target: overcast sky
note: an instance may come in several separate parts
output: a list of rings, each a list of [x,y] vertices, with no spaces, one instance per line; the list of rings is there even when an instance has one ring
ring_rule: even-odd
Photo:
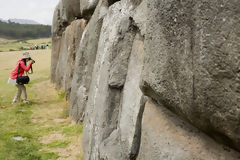
[[[47,24],[51,25],[52,24],[52,20],[53,14],[55,7],[59,1],[60,0],[0,0],[0,18],[7,20],[11,18],[24,19],[28,19],[37,21],[39,23],[43,24]]]

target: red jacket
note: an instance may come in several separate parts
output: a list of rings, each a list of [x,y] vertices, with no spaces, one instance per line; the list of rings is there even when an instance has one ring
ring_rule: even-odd
[[[18,76],[21,77],[24,73],[24,71],[28,72],[30,70],[31,66],[31,64],[26,65],[28,66],[25,65],[23,60],[21,59],[19,59],[17,65],[16,66],[11,73],[11,79],[16,79],[17,77],[18,69],[19,67],[19,72]],[[20,64],[20,69],[19,66],[19,62]]]

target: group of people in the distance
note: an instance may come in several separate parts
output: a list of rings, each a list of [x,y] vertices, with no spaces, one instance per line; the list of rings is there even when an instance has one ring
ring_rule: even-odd
[[[47,44],[41,44],[40,46],[36,44],[35,44],[33,48],[32,46],[28,49],[33,50],[44,49],[48,49],[49,47],[49,45]]]

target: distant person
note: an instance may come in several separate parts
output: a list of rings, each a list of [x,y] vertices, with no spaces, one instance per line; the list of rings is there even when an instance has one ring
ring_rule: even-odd
[[[18,82],[17,84],[17,77],[22,77],[24,73],[24,71],[27,72],[30,70],[31,66],[35,61],[31,59],[30,55],[27,51],[26,53],[23,53],[23,57],[17,61],[17,65],[16,66],[11,73],[11,77],[9,78],[8,83],[10,83],[16,86],[18,90],[12,102],[12,104],[13,104],[19,101],[22,94],[23,103],[25,104],[29,104],[29,101],[27,99],[26,87],[24,86],[25,85]]]
[[[35,48],[36,51],[38,49],[38,45],[36,43],[34,48]]]

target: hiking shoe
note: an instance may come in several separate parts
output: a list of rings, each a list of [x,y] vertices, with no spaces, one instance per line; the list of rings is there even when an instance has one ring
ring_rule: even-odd
[[[15,99],[12,101],[12,104],[17,103],[19,101]]]
[[[26,100],[23,100],[23,103],[26,104],[30,104],[30,102]]]

